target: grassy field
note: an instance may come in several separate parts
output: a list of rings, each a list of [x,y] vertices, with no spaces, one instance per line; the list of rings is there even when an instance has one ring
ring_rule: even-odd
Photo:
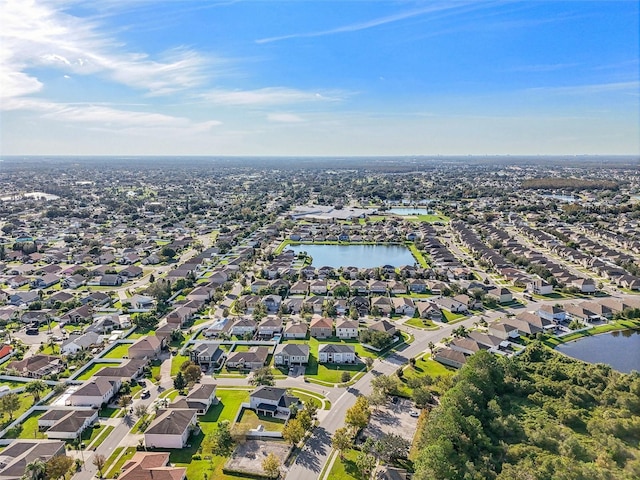
[[[38,420],[46,411],[36,411],[31,414],[17,429],[9,431],[5,436],[5,438],[32,439],[47,439],[46,435],[38,430]]]
[[[460,320],[465,318],[465,315],[457,313],[453,313],[443,309],[442,311],[443,315],[443,322],[450,323]]]
[[[128,355],[128,351],[131,345],[132,344],[119,344],[113,348],[105,355],[101,358],[116,359],[121,359]]]
[[[405,220],[412,221],[416,221],[430,223],[440,222],[443,223],[447,223],[450,221],[449,217],[442,215],[426,214],[428,215],[411,215],[402,217]]]
[[[120,471],[121,467],[129,460],[132,458],[136,451],[136,447],[126,447],[121,457],[116,461],[117,455],[122,451],[124,447],[118,447],[106,462],[105,469],[110,468],[104,478],[114,478],[116,473]]]

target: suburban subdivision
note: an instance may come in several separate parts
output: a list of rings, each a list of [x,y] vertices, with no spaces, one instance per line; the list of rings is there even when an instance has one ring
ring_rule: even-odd
[[[481,158],[355,159],[347,165],[334,159],[252,159],[123,159],[53,159],[37,170],[31,160],[4,158],[0,180],[0,329],[0,480],[38,479],[37,471],[55,472],[50,478],[142,480],[209,480],[247,478],[327,479],[564,478],[640,478],[640,343],[640,175],[637,160],[615,157],[606,164],[591,158]]]

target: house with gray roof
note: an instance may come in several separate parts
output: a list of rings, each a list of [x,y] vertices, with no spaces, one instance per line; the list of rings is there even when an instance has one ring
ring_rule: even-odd
[[[148,448],[182,449],[187,445],[190,434],[196,428],[198,411],[195,409],[176,409],[172,408],[165,410],[159,410],[156,417],[149,426],[145,432],[144,437],[144,444]]]
[[[355,347],[351,345],[337,344],[320,344],[318,348],[318,363],[356,363]]]
[[[288,343],[277,345],[274,354],[274,361],[275,365],[303,365],[308,363],[309,358],[310,348],[308,344],[301,344]]]
[[[288,395],[286,389],[269,386],[262,386],[254,390],[250,395],[250,408],[255,411],[260,415],[269,416],[283,416],[287,418],[290,416],[290,410],[293,405],[301,405],[300,400],[296,397]]]
[[[47,438],[64,440],[75,439],[79,438],[83,431],[91,426],[98,418],[98,411],[93,409],[75,409],[71,410],[61,409],[51,409],[38,418],[38,428],[49,427],[46,432]]]

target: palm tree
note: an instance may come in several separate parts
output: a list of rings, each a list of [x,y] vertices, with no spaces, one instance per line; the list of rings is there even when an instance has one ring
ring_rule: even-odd
[[[46,473],[46,464],[41,460],[37,459],[27,464],[25,468],[25,472],[23,476],[22,475],[22,480],[44,480]]]
[[[28,383],[25,388],[25,391],[33,395],[34,399],[34,403],[40,400],[41,393],[47,390],[47,386],[42,380],[39,380]]]

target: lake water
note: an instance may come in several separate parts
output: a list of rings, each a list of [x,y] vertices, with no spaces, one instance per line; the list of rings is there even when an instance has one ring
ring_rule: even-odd
[[[578,199],[572,196],[555,194],[543,194],[542,197],[547,198],[554,199],[570,203],[574,203],[578,201]]]
[[[616,370],[623,372],[628,373],[632,370],[640,371],[640,331],[634,330],[624,330],[584,338],[568,343],[559,345],[556,349],[561,352],[569,356],[591,363],[604,363],[609,365]]]
[[[392,208],[386,211],[389,213],[405,216],[412,215],[427,215],[432,213],[430,210],[422,208]]]
[[[291,245],[287,247],[296,253],[305,252],[313,258],[312,265],[316,267],[329,266],[335,268],[350,266],[361,268],[370,268],[391,265],[397,267],[404,265],[414,265],[415,259],[407,247],[396,245],[323,245],[303,244],[295,246]]]

